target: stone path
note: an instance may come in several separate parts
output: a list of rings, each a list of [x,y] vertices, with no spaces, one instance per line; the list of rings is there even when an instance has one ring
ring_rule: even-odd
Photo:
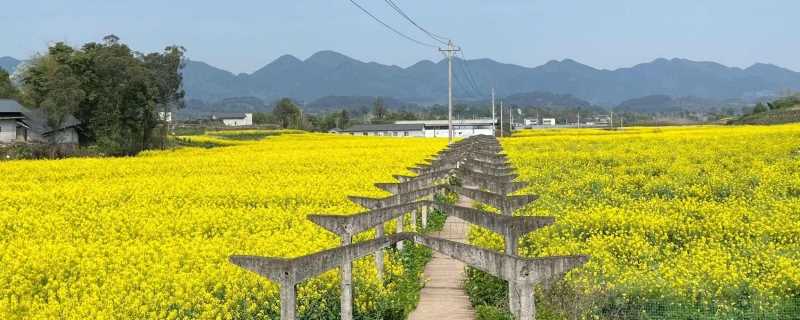
[[[475,319],[474,311],[462,286],[465,278],[464,271],[465,265],[459,261],[434,251],[432,260],[426,266],[424,273],[426,280],[426,286],[422,289],[418,306],[409,316],[409,320],[452,320]],[[430,234],[433,236],[464,243],[467,242],[468,223],[456,217],[448,217],[442,231]],[[462,206],[470,206],[470,202],[462,198],[458,203]]]

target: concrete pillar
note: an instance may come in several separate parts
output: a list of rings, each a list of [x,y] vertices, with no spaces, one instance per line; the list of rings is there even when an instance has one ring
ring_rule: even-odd
[[[341,280],[340,315],[340,319],[345,320],[352,320],[353,309],[352,288],[352,261],[350,256],[345,255],[344,262],[341,267]],[[352,235],[346,234],[341,236],[342,240],[342,247],[351,244],[352,239]]]
[[[383,284],[384,260],[384,254],[383,249],[380,249],[375,252],[375,263],[377,272],[377,276],[380,284]],[[384,224],[382,223],[376,226],[376,239],[384,237]]]
[[[402,215],[396,219],[396,233],[402,233],[403,231],[404,215]],[[401,241],[397,243],[397,249],[399,250],[403,250],[404,246],[404,245],[403,241]]]
[[[287,282],[280,283],[280,298],[281,320],[296,320],[296,292],[295,285]]]
[[[533,291],[533,284],[517,283],[516,286],[520,294],[520,311],[518,319],[523,320],[534,320],[536,314],[535,309],[535,305]]]
[[[516,319],[520,319],[520,310],[521,308],[520,303],[521,299],[520,297],[521,293],[515,282],[509,280],[508,286],[509,310]],[[517,242],[518,236],[509,231],[505,231],[505,254],[517,256],[518,247]]]
[[[409,231],[412,232],[416,232],[418,228],[417,227],[417,211],[416,209],[411,211],[411,223],[409,226]]]
[[[426,205],[421,208],[422,212],[421,215],[422,213],[421,221],[422,219],[422,226],[425,230],[427,228],[428,222],[428,206]]]

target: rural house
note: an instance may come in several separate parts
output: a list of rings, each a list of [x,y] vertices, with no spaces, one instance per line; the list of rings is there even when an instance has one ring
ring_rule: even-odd
[[[356,125],[350,128],[339,131],[344,134],[370,136],[378,136],[421,137],[425,136],[423,124],[373,124],[371,125]]]
[[[0,144],[17,143],[34,143],[67,144],[77,145],[79,142],[77,127],[80,123],[77,119],[70,115],[67,116],[59,127],[54,128],[49,125],[46,115],[39,110],[25,108],[16,101],[7,99],[0,99]]]
[[[252,113],[232,113],[230,114],[216,114],[211,116],[211,120],[221,120],[225,126],[253,126],[253,120]]]

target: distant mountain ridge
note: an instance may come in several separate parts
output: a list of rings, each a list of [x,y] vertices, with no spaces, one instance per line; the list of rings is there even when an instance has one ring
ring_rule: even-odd
[[[784,90],[800,90],[800,73],[773,65],[760,63],[744,69],[725,66],[714,62],[698,62],[685,59],[660,59],[626,68],[611,70],[597,69],[570,59],[550,62],[533,68],[497,62],[489,59],[463,60],[457,59],[454,63],[456,76],[454,91],[459,100],[484,100],[493,85],[500,96],[529,92],[549,92],[557,94],[568,94],[595,104],[612,106],[629,99],[653,95],[665,95],[675,97],[691,96],[705,99],[724,100],[733,99],[754,100],[764,96],[774,96]],[[406,68],[360,61],[332,51],[321,51],[304,60],[288,55],[284,55],[251,74],[236,75],[201,62],[189,61],[185,73],[187,91],[190,97],[205,100],[216,100],[233,96],[254,96],[269,101],[285,96],[309,101],[327,96],[384,96],[417,103],[443,103],[447,90],[446,60],[435,62],[424,60]],[[474,79],[474,89],[468,84]]]
[[[15,71],[17,67],[22,61],[16,59],[11,57],[5,56],[4,57],[0,57],[0,68],[4,69],[6,71],[10,74],[11,74]]]
[[[487,98],[492,87],[496,88],[498,96],[510,96],[516,94],[534,92],[547,92],[559,95],[569,95],[596,105],[611,107],[631,99],[656,95],[675,97],[692,97],[714,101],[736,100],[753,101],[778,95],[787,90],[800,90],[800,73],[773,65],[758,63],[746,68],[729,67],[713,62],[701,62],[684,59],[666,59],[662,58],[630,67],[611,70],[597,69],[570,59],[554,60],[534,68],[498,62],[490,59],[454,60],[455,81],[454,92],[457,101],[481,101]],[[367,97],[382,96],[413,104],[445,103],[447,92],[447,64],[445,60],[436,62],[424,60],[405,68],[372,62],[363,62],[333,51],[321,51],[304,60],[285,54],[252,73],[235,74],[200,61],[188,60],[184,72],[184,84],[189,98],[208,103],[234,97],[255,97],[265,101],[273,101],[282,97],[290,97],[296,100],[312,101],[325,97]]]

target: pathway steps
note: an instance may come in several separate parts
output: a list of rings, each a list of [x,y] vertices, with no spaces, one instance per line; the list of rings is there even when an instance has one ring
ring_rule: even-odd
[[[463,288],[465,264],[459,261],[434,251],[432,259],[426,266],[424,273],[426,284],[420,294],[420,301],[416,309],[409,316],[409,320],[454,320],[475,319],[475,314],[468,297]],[[429,235],[459,242],[467,243],[468,223],[458,218],[450,216],[446,221],[441,231]],[[463,197],[458,204],[464,206],[470,206],[470,202]]]

